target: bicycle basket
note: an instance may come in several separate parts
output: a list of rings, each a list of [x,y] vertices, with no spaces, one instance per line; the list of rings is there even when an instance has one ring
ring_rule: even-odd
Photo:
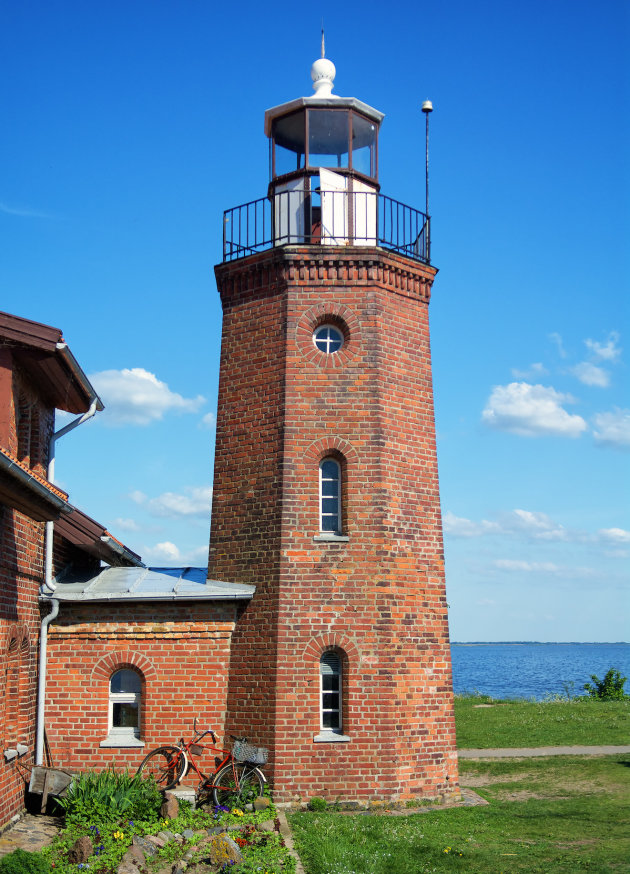
[[[233,745],[232,751],[234,758],[238,761],[251,763],[259,765],[263,765],[267,762],[268,754],[268,750],[243,741],[235,741]]]

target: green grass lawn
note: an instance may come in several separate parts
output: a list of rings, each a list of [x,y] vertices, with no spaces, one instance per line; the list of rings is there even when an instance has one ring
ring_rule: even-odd
[[[555,700],[539,702],[495,700],[484,696],[457,696],[455,700],[455,716],[458,748],[521,747],[531,747],[553,745],[625,745],[630,744],[630,699],[619,701],[602,701],[585,697],[575,698],[570,701]]]
[[[460,871],[475,874],[507,874],[511,872],[535,872],[541,874],[592,872],[630,873],[630,754],[592,757],[548,757],[486,761],[460,760],[460,783],[487,800],[489,805],[451,808],[428,806],[421,812],[344,814],[340,812],[294,813],[290,818],[297,848],[308,874],[428,874],[432,872]],[[459,747],[493,747],[582,744],[628,744],[628,702],[497,702],[493,708],[473,708],[484,699],[457,699],[456,718]]]
[[[427,874],[431,872],[463,871],[472,874],[500,874],[504,872],[567,872],[630,872],[630,819],[628,808],[630,757],[620,756],[589,758],[544,758],[506,762],[462,762],[461,784],[470,784],[491,803],[487,806],[436,809],[409,815],[346,815],[339,813],[296,813],[290,818],[296,844],[308,874]]]

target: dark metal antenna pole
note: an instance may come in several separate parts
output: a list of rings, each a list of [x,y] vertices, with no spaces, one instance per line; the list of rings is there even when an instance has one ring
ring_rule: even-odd
[[[432,101],[427,100],[422,103],[422,110],[426,118],[426,129],[425,152],[426,159],[425,170],[426,192],[426,205],[425,209],[426,219],[426,251],[428,264],[430,261],[430,250],[431,246],[430,231],[429,198],[429,116],[433,109]]]

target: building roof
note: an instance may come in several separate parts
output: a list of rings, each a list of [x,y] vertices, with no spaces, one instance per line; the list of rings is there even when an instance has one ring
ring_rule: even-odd
[[[29,468],[5,449],[0,448],[0,502],[17,510],[37,521],[58,520],[62,514],[71,513],[74,508],[68,502],[68,495]]]
[[[68,602],[95,601],[113,601],[238,600],[249,601],[255,592],[255,586],[207,579],[207,569],[191,567],[179,568],[107,567],[102,569],[95,575],[71,573],[56,580],[55,599]]]
[[[55,521],[55,531],[71,543],[110,565],[128,565],[144,567],[139,556],[111,535],[106,528],[69,503],[67,494],[28,467],[5,449],[0,448],[0,503],[18,510],[36,521]]]
[[[60,329],[15,316],[4,312],[0,312],[0,342],[10,347],[17,362],[38,387],[44,399],[52,406],[71,413],[83,413],[88,411],[93,400],[97,399],[97,410],[104,410],[104,405],[65,342]]]

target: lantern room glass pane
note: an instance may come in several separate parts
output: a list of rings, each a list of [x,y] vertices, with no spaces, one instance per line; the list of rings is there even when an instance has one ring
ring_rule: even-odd
[[[275,176],[279,176],[305,168],[305,112],[297,112],[274,120],[272,127],[272,137],[275,156]]]
[[[310,167],[326,167],[349,168],[349,112],[340,110],[319,110],[311,109],[309,116],[308,163]]]
[[[353,169],[375,179],[377,175],[376,164],[377,126],[373,121],[353,113],[352,120],[352,163]]]

